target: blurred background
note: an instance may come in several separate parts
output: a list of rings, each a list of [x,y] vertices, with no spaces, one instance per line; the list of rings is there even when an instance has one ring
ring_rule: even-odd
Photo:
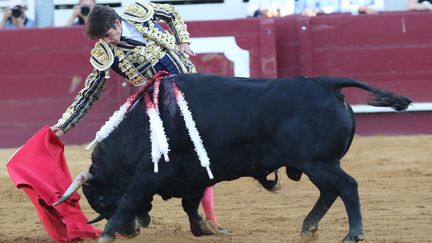
[[[227,19],[244,18],[253,14],[253,6],[258,4],[253,2],[258,2],[260,1],[248,0],[188,0],[184,1],[180,0],[155,0],[150,2],[175,4],[178,9],[185,20],[210,20]],[[77,0],[24,0],[28,7],[27,15],[32,19],[35,19],[35,4],[46,4],[42,2],[47,2],[54,6],[53,16],[53,26],[63,26],[72,12],[73,7],[77,4]],[[401,11],[407,9],[407,0],[384,0],[384,11]],[[122,11],[122,9],[134,0],[101,0],[96,3],[99,4],[109,5],[117,10]],[[276,8],[280,5],[286,5],[295,4],[296,1],[275,1],[269,0],[265,4],[270,6],[272,5]],[[9,5],[10,0],[0,0],[0,7],[2,10]],[[289,15],[289,11],[285,14]]]

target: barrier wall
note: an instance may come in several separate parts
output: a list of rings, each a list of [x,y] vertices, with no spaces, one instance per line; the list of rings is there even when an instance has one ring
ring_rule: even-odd
[[[191,22],[187,24],[192,37],[192,46],[193,50],[198,50],[206,55],[199,55],[192,59],[198,68],[198,72],[213,73],[217,73],[225,75],[230,75],[252,77],[263,77],[272,78],[277,77],[277,58],[275,19],[260,19],[251,18],[245,19],[218,21]],[[245,64],[250,71],[239,70],[235,72],[229,68],[232,65],[241,65]],[[234,43],[220,41],[231,38]],[[244,55],[241,54],[242,51],[248,53]],[[210,53],[213,49],[214,53]]]
[[[384,13],[377,15],[360,15],[356,16],[344,15],[329,15],[312,18],[303,17],[278,19],[277,23],[278,37],[277,41],[278,57],[278,76],[306,75],[310,76],[325,75],[351,77],[373,83],[380,86],[394,88],[394,91],[414,93],[422,101],[431,101],[431,92],[424,88],[429,82],[432,72],[432,41],[432,35],[428,29],[432,17],[432,13],[399,12],[401,13]]]
[[[313,76],[322,75],[351,77],[412,97],[417,105],[407,114],[397,114],[365,109],[360,106],[356,107],[359,134],[397,134],[432,133],[430,105],[432,98],[431,76],[432,32],[427,31],[432,18],[432,13],[416,13],[400,12],[366,16],[332,15],[310,18],[294,16],[277,19],[246,19],[219,21],[189,22],[188,26],[192,37],[192,47],[198,55],[192,58],[200,72],[251,77],[275,77],[304,75]],[[82,27],[61,28],[0,31],[0,82],[3,86],[0,90],[0,147],[20,146],[42,126],[54,124],[82,87],[86,76],[92,70],[88,60],[90,51],[94,42],[85,38]],[[61,139],[67,143],[84,143],[91,140],[97,130],[134,89],[126,84],[124,80],[112,72],[102,97],[83,120],[69,133]],[[367,93],[346,89],[347,98],[354,104],[365,103]]]
[[[57,29],[41,29],[0,31],[0,82],[2,86],[0,90],[0,147],[7,146],[20,146],[33,134],[44,125],[52,125],[56,123],[60,116],[71,103],[77,92],[82,88],[86,76],[91,70],[88,60],[89,52],[94,43],[86,39],[81,28],[74,28],[66,29],[61,28]],[[76,129],[65,137],[65,142],[83,142],[89,139],[112,112],[114,107],[118,104],[121,91],[118,78],[114,77],[108,83],[103,96],[94,108],[95,112],[91,112]]]
[[[392,13],[381,13],[377,15],[362,15],[354,16],[341,14],[337,15],[326,15],[313,18],[292,16],[276,20],[278,76],[292,76],[296,75],[317,76],[331,76],[348,77],[365,81],[378,87],[384,88],[410,97],[415,101],[408,114],[397,114],[385,112],[381,109],[374,109],[370,107],[354,107],[358,125],[357,133],[364,134],[405,134],[432,133],[431,123],[432,119],[432,75],[432,33],[428,30],[430,21],[432,21],[432,13],[426,12],[394,12]],[[367,93],[352,89],[345,89],[344,93],[352,104],[366,103]]]
[[[0,90],[0,147],[20,146],[33,134],[43,126],[55,124],[77,93],[83,87],[86,76],[92,69],[88,61],[90,51],[95,42],[86,38],[81,27],[72,28],[58,28],[15,30],[5,30],[0,32],[0,82],[3,86]],[[277,77],[274,20],[245,19],[234,21],[209,21],[204,23],[193,22],[188,25],[193,37],[192,48],[199,54],[192,59],[200,72],[215,73],[227,75],[266,77]],[[115,73],[111,71],[111,78],[107,83],[102,97],[96,103],[92,109],[72,131],[62,137],[62,142],[75,144],[90,142],[94,137],[95,133],[107,119],[126,99],[135,90]]]

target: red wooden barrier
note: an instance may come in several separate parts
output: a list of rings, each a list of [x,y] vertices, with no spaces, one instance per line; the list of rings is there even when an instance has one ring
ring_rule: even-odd
[[[0,82],[3,86],[0,90],[0,147],[21,145],[33,134],[43,126],[55,124],[65,110],[71,103],[77,92],[82,88],[86,75],[92,70],[88,61],[89,57],[89,51],[93,45],[92,41],[87,40],[81,28],[57,29],[51,29],[13,30],[0,32]],[[66,135],[64,141],[76,143],[87,142],[119,103],[121,87],[115,75],[108,83],[103,96],[100,101],[95,104],[94,111],[89,113],[74,131]]]
[[[397,12],[393,13],[383,13],[376,15],[361,15],[355,16],[338,14],[334,15],[325,15],[312,18],[292,16],[276,20],[278,76],[292,76],[296,75],[317,76],[332,76],[349,77],[367,82],[376,86],[411,97],[415,103],[426,103],[421,105],[428,107],[425,111],[411,112],[406,115],[390,113],[357,114],[358,129],[356,133],[365,134],[401,134],[432,133],[432,126],[428,124],[432,121],[432,68],[432,34],[429,30],[429,24],[432,20],[432,13],[406,12]],[[355,104],[364,103],[367,97],[365,92],[347,88],[344,92],[350,102]],[[420,105],[414,104],[414,109]]]
[[[54,124],[82,87],[87,74],[91,71],[91,66],[88,60],[90,51],[95,43],[85,37],[81,27],[74,28],[59,28],[0,31],[0,82],[3,86],[0,90],[0,147],[20,146],[33,134],[43,126]],[[247,75],[258,77],[277,77],[276,65],[274,20],[243,19],[227,21],[191,22],[189,28],[193,37],[193,46],[200,42],[195,38],[204,38],[208,45],[216,36],[220,42],[229,38],[234,46],[227,47],[222,43],[215,43],[221,45],[215,52],[207,53],[206,48],[198,55],[192,59],[200,72],[217,73],[227,75],[234,75],[236,63],[245,61],[246,65],[240,66],[249,70]],[[134,88],[128,85],[123,85],[124,80],[111,71],[111,78],[107,83],[104,94],[92,109],[74,129],[63,137],[62,141],[69,143],[84,143],[92,140],[96,132],[113,112],[122,104]],[[247,53],[247,60],[237,56],[239,50]],[[225,55],[229,56],[235,63],[227,59]]]
[[[214,37],[235,37],[235,40],[239,47],[249,52],[250,56],[249,64],[251,77],[265,77],[272,78],[277,77],[276,48],[276,32],[274,23],[275,19],[259,19],[251,18],[249,19],[193,22],[188,23],[188,28],[193,38],[205,37],[210,39]],[[212,73],[217,73],[225,75],[235,75],[231,70],[215,70],[213,65],[221,67],[227,66],[226,59],[219,57],[219,61],[215,63],[209,63],[213,58],[209,56],[214,54],[204,54],[192,59],[197,66],[199,72]],[[223,46],[220,47],[229,52],[233,50]],[[192,38],[192,49],[194,46],[194,41]]]
[[[345,15],[331,15],[309,18],[294,16],[277,19],[245,19],[218,21],[190,22],[188,26],[192,37],[192,46],[199,54],[192,59],[200,72],[257,77],[275,77],[305,75],[315,76],[320,75],[352,77],[412,97],[415,102],[432,103],[431,73],[432,59],[432,32],[428,31],[429,24],[432,20],[432,13],[420,13],[402,12],[355,16]],[[88,61],[93,42],[84,37],[83,28],[51,28],[45,29],[13,30],[0,32],[0,80],[2,86],[0,90],[0,147],[21,145],[42,126],[54,124],[82,86],[85,78],[91,67]],[[68,143],[85,143],[92,139],[96,131],[133,90],[130,86],[121,85],[125,82],[112,72],[112,77],[108,82],[103,96],[88,115],[68,134],[62,140]],[[359,134],[397,134],[432,133],[430,124],[432,113],[427,111],[404,114],[385,113],[357,114]],[[366,100],[365,92],[346,90],[349,101],[355,104],[362,103]]]

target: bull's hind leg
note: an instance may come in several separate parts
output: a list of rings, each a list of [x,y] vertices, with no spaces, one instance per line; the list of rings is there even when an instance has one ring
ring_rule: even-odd
[[[318,199],[317,203],[305,220],[305,224],[316,223],[322,218],[331,205],[325,205],[325,203],[332,203],[335,199],[332,194],[340,196],[345,206],[348,215],[349,225],[349,231],[343,242],[355,242],[363,240],[363,230],[361,212],[358,191],[358,185],[355,179],[350,176],[340,168],[339,161],[326,163],[324,162],[316,162],[308,163],[304,171],[309,177],[312,182],[320,189],[321,193],[320,199]],[[324,190],[330,193],[323,194]]]
[[[303,238],[306,237],[306,238],[313,237],[313,235],[318,229],[318,224],[320,220],[321,220],[328,210],[332,205],[336,199],[337,195],[333,193],[329,192],[325,190],[320,190],[320,194],[319,198],[315,204],[313,208],[309,213],[304,220],[302,228],[301,234]]]
[[[204,192],[204,188],[200,193],[192,193],[188,194],[182,198],[182,205],[184,210],[187,214],[189,219],[190,224],[190,228],[194,236],[211,235],[217,234],[218,232],[217,226],[213,225],[210,221],[205,220],[199,215],[198,210],[200,202]]]

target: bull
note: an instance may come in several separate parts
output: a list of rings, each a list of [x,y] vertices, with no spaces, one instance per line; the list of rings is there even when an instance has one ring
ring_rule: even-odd
[[[170,163],[160,163],[158,173],[154,173],[151,153],[149,121],[145,113],[146,108],[142,96],[128,111],[125,118],[107,138],[98,143],[92,154],[92,163],[88,172],[82,175],[83,191],[91,207],[100,214],[97,220],[108,219],[100,240],[103,242],[113,240],[116,233],[131,237],[139,233],[139,227],[149,225],[153,195],[158,194],[165,200],[175,197],[182,199],[182,206],[189,219],[191,232],[196,236],[206,235],[215,233],[197,211],[205,188],[222,181],[228,181],[243,177],[253,177],[269,191],[276,190],[278,177],[268,180],[267,176],[285,166],[288,178],[298,182],[304,172],[320,191],[320,195],[313,208],[304,219],[301,231],[302,236],[311,235],[318,230],[318,224],[337,198],[341,198],[348,214],[349,230],[343,241],[353,243],[364,239],[357,181],[341,168],[340,162],[350,147],[355,131],[355,121],[353,111],[341,92],[342,88],[353,87],[369,91],[374,97],[367,103],[373,106],[390,107],[397,111],[405,111],[411,102],[408,98],[378,89],[362,82],[346,78],[319,77],[313,78],[303,77],[272,79],[256,79],[234,78],[202,74],[168,75],[162,82],[160,88],[160,113],[170,145]],[[199,161],[173,94],[173,84],[179,87],[189,104],[209,157],[214,178],[210,179]]]

